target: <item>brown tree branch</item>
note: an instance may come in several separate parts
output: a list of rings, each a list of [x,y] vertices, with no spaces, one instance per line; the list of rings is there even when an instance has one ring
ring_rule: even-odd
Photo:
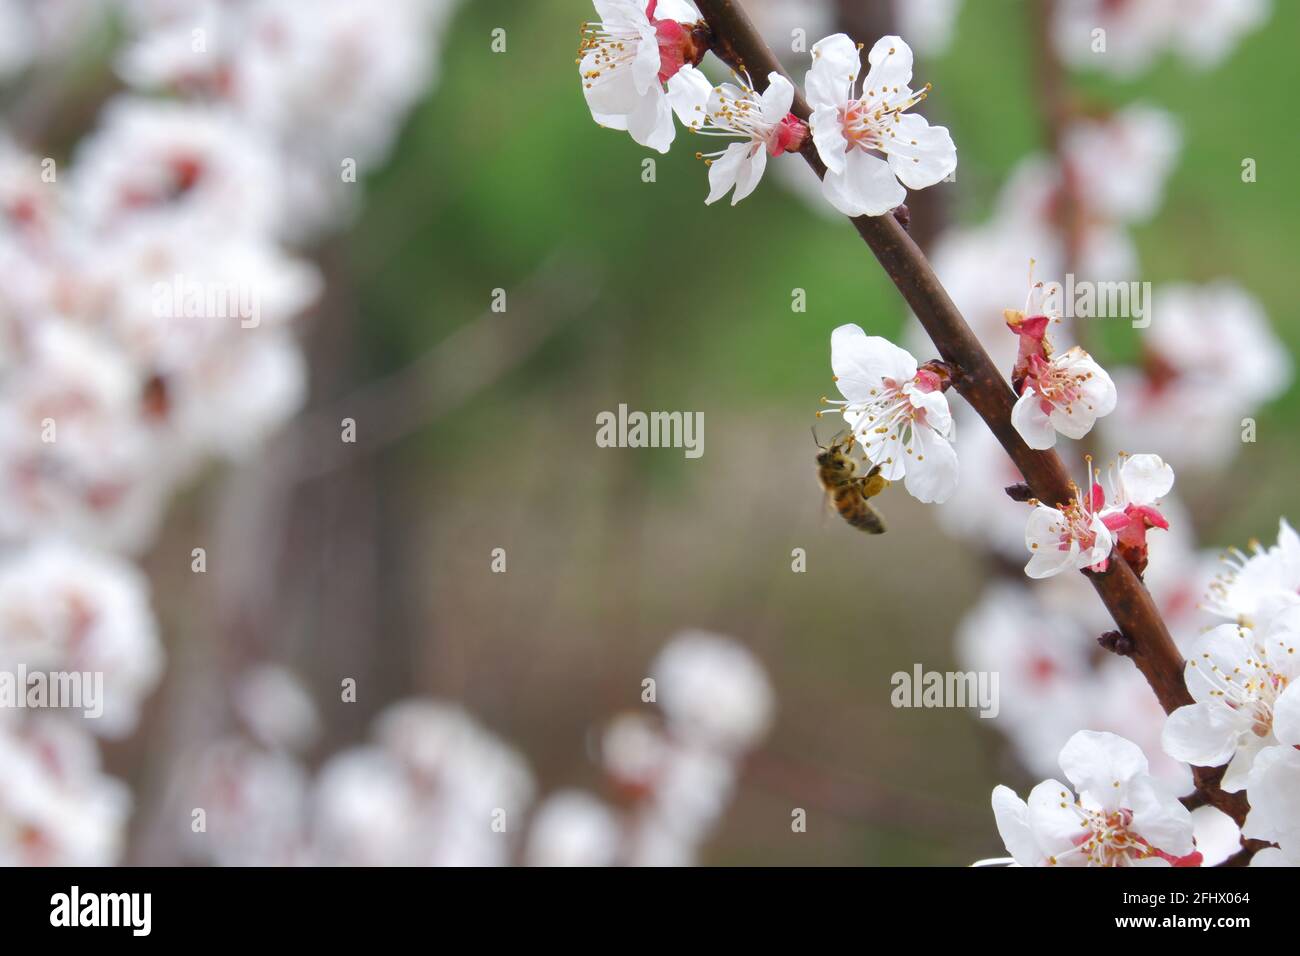
[[[892,215],[852,218],[855,227],[921,323],[943,359],[958,371],[954,385],[982,418],[1019,469],[1038,500],[1059,505],[1075,496],[1071,480],[1056,452],[1029,450],[1012,425],[1010,415],[1016,396],[954,304],[921,251]],[[1183,679],[1184,662],[1148,591],[1125,561],[1116,553],[1106,572],[1088,575],[1119,629],[1134,641],[1132,657],[1167,713],[1192,702]],[[734,69],[746,68],[761,92],[769,72],[785,73],[736,0],[696,0],[713,37],[712,51]],[[1217,784],[1223,772],[1194,767],[1197,789],[1204,793],[1208,802],[1234,817],[1241,824],[1247,807],[1241,794],[1225,794]],[[827,172],[809,136],[800,152],[820,178]],[[811,113],[797,83],[792,112],[806,121]]]
[[[1261,850],[1273,845],[1263,841],[1243,839],[1241,849],[1225,860],[1217,864],[1218,867],[1231,868],[1249,866],[1255,854]]]

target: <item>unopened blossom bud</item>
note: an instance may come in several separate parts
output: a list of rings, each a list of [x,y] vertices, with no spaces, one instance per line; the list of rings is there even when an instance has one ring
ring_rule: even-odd
[[[1120,656],[1130,656],[1134,649],[1134,643],[1132,639],[1118,630],[1113,630],[1104,633],[1098,637],[1098,644],[1104,649]]]
[[[1032,492],[1027,483],[1023,482],[1018,482],[1008,486],[1004,490],[1008,497],[1017,502],[1029,502],[1032,497]]]

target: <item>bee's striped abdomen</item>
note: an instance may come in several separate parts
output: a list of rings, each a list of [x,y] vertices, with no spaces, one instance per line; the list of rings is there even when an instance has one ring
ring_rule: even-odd
[[[836,509],[844,520],[851,526],[871,534],[882,534],[885,530],[884,523],[880,516],[868,503],[860,485],[856,483],[850,483],[837,488],[834,497]]]

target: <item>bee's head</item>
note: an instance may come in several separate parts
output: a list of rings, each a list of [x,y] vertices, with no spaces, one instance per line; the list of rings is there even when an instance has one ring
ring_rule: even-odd
[[[815,426],[812,430],[814,441],[819,450],[817,460],[819,464],[828,464],[843,457],[845,452],[851,449],[854,440],[851,432],[846,435],[842,432],[833,438],[829,445],[823,445],[818,441]]]

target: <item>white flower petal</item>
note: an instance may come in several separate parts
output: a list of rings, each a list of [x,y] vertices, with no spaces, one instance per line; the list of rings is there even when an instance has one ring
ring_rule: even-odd
[[[1080,819],[1074,807],[1075,797],[1068,787],[1053,778],[1034,786],[1028,798],[1029,822],[1044,857],[1055,856],[1073,848],[1075,840],[1081,832]]]
[[[675,135],[672,110],[662,89],[656,85],[649,94],[641,98],[636,108],[627,118],[627,129],[635,142],[662,153],[667,153]]]
[[[868,423],[855,419],[850,424],[862,445],[866,456],[874,464],[880,466],[880,475],[891,482],[905,477],[907,469],[907,457],[904,451],[903,436],[900,430],[895,428],[883,433],[873,430]]]
[[[1103,417],[1114,411],[1117,403],[1117,390],[1108,372],[1089,357],[1087,361],[1091,374],[1083,383],[1081,387],[1085,400],[1092,406],[1091,411],[1095,419]]]
[[[693,23],[701,18],[697,7],[689,0],[659,0],[655,12],[655,20],[662,20],[669,19],[684,23]]]
[[[861,68],[860,54],[856,44],[845,34],[839,33],[818,41],[811,50],[812,65],[805,78],[805,92],[810,106],[815,110],[827,107],[838,108],[847,102],[849,91]]]
[[[768,125],[774,125],[779,123],[789,114],[793,103],[794,91],[793,84],[782,74],[772,71],[768,76],[768,87],[759,97],[761,123]]]
[[[1226,763],[1235,751],[1241,724],[1233,710],[1216,699],[1212,702],[1198,703],[1178,708],[1167,717],[1162,734],[1162,749],[1173,759],[1196,766],[1215,767]]]
[[[1271,738],[1262,738],[1252,733],[1242,735],[1238,748],[1229,762],[1222,778],[1221,787],[1225,792],[1234,793],[1246,789],[1250,782],[1255,758],[1272,742]]]
[[[868,55],[870,69],[864,81],[864,87],[877,90],[886,89],[892,94],[896,87],[899,95],[904,96],[909,94],[913,68],[913,54],[911,48],[898,36],[889,35],[880,38],[873,46]]]
[[[612,31],[620,31],[624,29],[637,29],[649,23],[645,10],[646,3],[635,0],[593,0],[593,5],[597,13],[599,22]]]
[[[1090,530],[1094,538],[1094,542],[1092,546],[1081,559],[1081,567],[1091,567],[1106,559],[1110,554],[1114,546],[1113,535],[1105,525],[1100,514],[1093,516],[1090,525]]]
[[[1071,540],[1067,548],[1061,548],[1061,539],[1066,526],[1065,516],[1058,510],[1045,505],[1038,505],[1031,513],[1026,525],[1025,542],[1031,556],[1024,572],[1031,578],[1037,579],[1049,577],[1076,566],[1078,551],[1077,544]]]
[[[1158,456],[1153,454],[1138,454],[1127,458],[1120,469],[1120,478],[1129,501],[1141,505],[1151,505],[1168,494],[1173,486],[1175,478],[1173,469]]]
[[[847,143],[843,133],[843,127],[838,108],[833,105],[813,110],[809,119],[809,128],[818,153],[828,170],[837,174],[842,174],[845,166]]]
[[[648,22],[640,28],[641,39],[631,66],[633,79],[637,92],[643,95],[660,86],[659,75],[661,59],[656,31]]]
[[[1010,788],[1000,785],[993,790],[991,803],[998,831],[1008,851],[1020,866],[1038,866],[1042,857],[1028,819],[1029,807]]]
[[[956,149],[948,130],[944,127],[932,126],[920,115],[912,113],[899,114],[887,127],[892,135],[886,139],[884,148],[890,165],[901,182],[910,189],[922,189],[938,183],[954,171],[957,165]]]
[[[1127,806],[1133,813],[1132,829],[1156,848],[1176,857],[1186,856],[1195,850],[1193,838],[1194,834],[1190,813],[1177,799],[1161,792],[1150,777],[1143,776],[1132,781],[1128,787]]]
[[[625,117],[637,109],[642,95],[638,92],[631,70],[625,66],[601,70],[597,53],[590,52],[583,57],[579,67],[584,97],[596,122],[606,126],[612,125],[603,117],[620,116]],[[588,80],[587,73],[600,70],[600,76]]]
[[[1251,631],[1234,624],[1223,624],[1192,638],[1187,644],[1188,664],[1185,669],[1185,679],[1190,693],[1195,701],[1210,701],[1218,699],[1223,679],[1218,674],[1232,674],[1237,671],[1251,669],[1247,661],[1256,653]]]
[[[698,128],[702,126],[713,89],[709,81],[701,71],[687,63],[667,82],[667,94],[670,105],[683,126]]]
[[[952,438],[953,420],[946,395],[941,390],[923,391],[914,383],[910,383],[902,390],[908,396],[913,407],[922,410],[925,424],[940,436]]]
[[[741,145],[745,148],[746,155],[742,162],[735,190],[730,201],[733,206],[751,193],[757,186],[763,174],[767,160],[767,153],[761,144],[746,143]]]
[[[1300,682],[1291,682],[1274,702],[1273,713],[1273,734],[1281,744],[1294,747],[1300,746]]]
[[[1137,777],[1148,773],[1148,763],[1140,748],[1129,740],[1111,733],[1084,730],[1074,734],[1061,750],[1060,765],[1066,776],[1080,792],[1086,794],[1108,810],[1118,809],[1125,794],[1128,783]]]
[[[829,169],[823,181],[823,193],[829,202],[842,213],[851,217],[884,215],[906,200],[906,191],[899,183],[887,162],[860,149],[853,149],[844,156],[844,172],[837,173]]]
[[[929,427],[913,427],[914,454],[908,458],[906,467],[905,486],[908,492],[919,501],[926,503],[942,503],[950,497],[957,487],[959,474],[957,454],[951,444]]]
[[[915,377],[918,367],[916,361],[908,352],[882,337],[868,335],[856,324],[847,324],[836,328],[831,335],[831,363],[840,391],[850,402],[865,401],[872,397],[873,390],[878,392],[884,379],[890,379],[901,385]]]
[[[737,185],[743,168],[748,162],[748,154],[751,147],[750,143],[737,142],[728,146],[722,156],[712,161],[708,168],[708,179],[711,189],[705,200],[706,204],[711,204],[722,198],[727,192]]]
[[[1011,421],[1017,432],[1029,448],[1037,450],[1052,448],[1056,445],[1057,434],[1049,415],[1043,411],[1041,397],[1030,387],[1024,391],[1013,407]]]

